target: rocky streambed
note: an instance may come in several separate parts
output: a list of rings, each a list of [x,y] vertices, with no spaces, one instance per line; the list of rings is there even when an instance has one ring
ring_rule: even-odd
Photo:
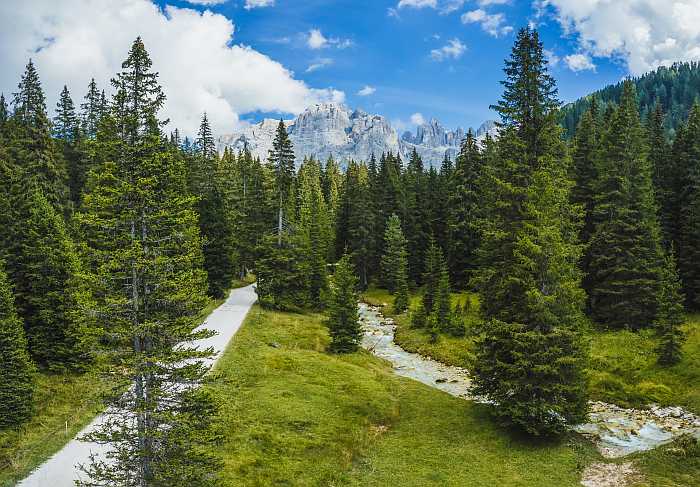
[[[653,406],[646,410],[628,409],[601,402],[590,402],[589,423],[574,426],[574,430],[592,439],[603,456],[610,458],[622,457],[636,452],[649,450],[672,441],[681,434],[692,434],[700,439],[700,417],[677,407],[662,408]],[[407,352],[394,342],[395,326],[392,319],[383,317],[379,308],[360,303],[360,321],[364,331],[362,346],[377,356],[390,362],[398,375],[410,378],[458,397],[483,403],[483,399],[473,397],[470,393],[471,383],[468,371],[462,368],[449,366],[418,354]]]

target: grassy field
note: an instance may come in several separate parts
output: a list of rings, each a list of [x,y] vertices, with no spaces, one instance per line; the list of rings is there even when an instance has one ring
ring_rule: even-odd
[[[651,403],[666,405],[680,405],[700,415],[700,315],[691,315],[684,329],[687,335],[682,363],[672,367],[662,367],[657,364],[655,350],[657,342],[652,329],[636,333],[624,331],[608,332],[593,331],[591,336],[590,387],[591,399],[610,402],[627,407],[642,407]],[[378,305],[387,304],[384,310],[386,314],[393,317],[397,324],[396,341],[406,350],[423,354],[448,364],[469,368],[473,359],[473,341],[471,337],[459,338],[441,336],[436,343],[432,343],[427,332],[410,328],[408,314],[393,316],[391,312],[392,296],[382,289],[371,289],[362,296],[367,302]],[[454,299],[463,301],[465,294],[457,294]],[[412,305],[417,306],[417,297],[412,297]]]
[[[495,425],[488,415],[485,407],[455,398],[410,380],[397,377],[388,365],[363,351],[345,357],[325,354],[328,338],[321,316],[266,312],[255,306],[232,345],[218,364],[212,389],[221,402],[220,427],[225,439],[219,448],[225,459],[224,485],[264,486],[275,485],[313,486],[389,486],[459,485],[480,486],[578,486],[581,468],[599,457],[590,444],[576,436],[554,443],[531,443]]]
[[[36,413],[30,421],[17,430],[0,431],[0,486],[10,487],[57,451],[90,422],[101,409],[100,395],[103,387],[99,378],[94,374],[76,375],[39,374],[37,380],[35,409]]]

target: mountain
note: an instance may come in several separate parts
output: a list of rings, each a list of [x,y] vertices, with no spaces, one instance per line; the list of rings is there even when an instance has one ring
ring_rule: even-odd
[[[339,103],[324,103],[309,107],[294,120],[285,121],[290,138],[294,144],[297,160],[301,161],[304,157],[314,156],[324,162],[330,155],[342,163],[350,159],[367,161],[373,153],[376,157],[389,152],[398,153],[406,160],[414,149],[420,154],[426,165],[440,166],[446,155],[454,161],[465,133],[463,129],[448,130],[435,119],[417,127],[415,134],[406,131],[400,138],[387,119],[380,115],[372,115],[358,109],[353,111]],[[219,150],[223,151],[225,147],[237,151],[242,150],[247,146],[253,155],[265,160],[268,156],[279,120],[266,119],[258,123],[248,126],[239,132],[219,137]],[[482,139],[487,133],[495,134],[495,122],[487,122],[476,132]]]
[[[676,63],[669,67],[661,67],[638,78],[633,78],[637,91],[640,111],[644,120],[647,114],[655,109],[656,103],[660,104],[666,114],[665,125],[669,133],[673,134],[679,125],[686,120],[693,103],[700,98],[700,64],[696,62],[689,63]],[[573,137],[581,117],[589,109],[591,97],[597,97],[601,105],[601,114],[610,103],[619,103],[622,91],[622,82],[614,85],[610,85],[587,96],[565,106],[562,110],[562,124],[565,130],[565,135],[569,138]]]

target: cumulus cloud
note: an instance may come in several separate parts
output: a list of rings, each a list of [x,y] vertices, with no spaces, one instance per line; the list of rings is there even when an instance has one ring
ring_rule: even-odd
[[[234,25],[230,19],[218,14],[168,6],[162,9],[149,0],[113,0],[109,2],[98,2],[91,0],[27,0],[23,2],[0,2],[0,18],[13,20],[5,22],[0,32],[0,91],[13,92],[28,59],[32,57],[38,69],[48,99],[49,107],[53,108],[64,83],[68,84],[76,104],[81,101],[91,77],[95,77],[100,87],[109,89],[109,80],[119,69],[134,39],[141,35],[153,61],[153,70],[160,72],[160,81],[168,97],[162,115],[171,119],[171,128],[178,127],[189,135],[196,132],[202,112],[206,111],[215,131],[219,133],[229,131],[240,124],[239,115],[256,111],[298,113],[310,104],[326,100],[343,101],[344,93],[330,89],[313,89],[298,79],[280,63],[248,46],[233,43]]]
[[[260,8],[265,7],[274,6],[275,2],[275,0],[246,0],[244,8],[248,10],[256,8]]]
[[[188,3],[198,5],[215,5],[224,3],[228,0],[184,0]]]
[[[324,68],[329,66],[333,64],[333,59],[329,58],[322,58],[317,61],[316,62],[311,64],[306,70],[307,74]]]
[[[564,57],[564,61],[570,70],[576,72],[590,70],[595,70],[596,67],[589,55],[582,53],[579,53],[570,55]]]
[[[440,48],[431,50],[430,55],[433,60],[437,61],[441,61],[452,58],[453,59],[457,59],[461,57],[464,53],[466,51],[466,47],[459,39],[455,38],[448,41],[448,43]]]
[[[306,43],[309,48],[316,50],[331,47],[335,47],[339,49],[344,49],[352,46],[353,42],[349,39],[332,38],[328,38],[324,36],[320,29],[311,29],[306,38]]]
[[[376,91],[376,88],[375,88],[371,86],[367,85],[358,91],[357,95],[362,96],[369,96],[373,95]]]
[[[424,116],[420,113],[414,113],[410,118],[410,122],[415,125],[424,125],[426,122]]]
[[[476,23],[480,24],[482,29],[490,35],[494,37],[497,37],[508,34],[513,31],[513,27],[506,24],[506,16],[502,13],[489,14],[484,9],[477,9],[465,13],[460,17],[463,24],[467,24]]]
[[[540,0],[538,7],[552,13],[567,32],[578,37],[580,50],[589,56],[618,58],[625,61],[631,74],[638,75],[662,65],[667,65],[677,61],[700,60],[700,6],[698,0]]]
[[[400,0],[398,4],[398,8],[410,7],[415,8],[423,8],[427,7],[432,8],[437,8],[437,0]]]

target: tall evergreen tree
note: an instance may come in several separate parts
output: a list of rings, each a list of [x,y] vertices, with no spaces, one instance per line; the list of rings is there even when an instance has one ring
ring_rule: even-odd
[[[53,123],[53,131],[54,137],[60,140],[68,142],[74,142],[78,134],[79,126],[74,104],[67,86],[64,85],[57,103],[56,112]]]
[[[646,126],[647,138],[649,150],[649,161],[652,172],[652,179],[661,230],[661,236],[666,248],[677,246],[678,242],[673,240],[676,235],[675,227],[678,216],[678,195],[679,178],[677,166],[671,155],[671,149],[668,142],[664,125],[665,116],[661,105],[657,104],[653,112],[650,112]]]
[[[210,397],[193,389],[202,383],[212,349],[198,350],[192,342],[211,336],[210,332],[199,329],[199,314],[205,302],[206,277],[202,269],[203,260],[194,199],[187,195],[185,164],[163,137],[157,115],[165,97],[142,41],[138,37],[113,82],[115,90],[111,112],[100,126],[97,137],[103,150],[108,151],[99,172],[94,171],[79,219],[88,248],[98,312],[110,349],[108,356],[118,365],[110,368],[113,393],[108,396],[104,422],[86,436],[86,440],[109,445],[105,460],[95,459],[83,467],[89,478],[80,485],[171,486],[210,485],[215,483],[220,462],[202,447],[210,438],[210,421],[214,407]]]
[[[67,87],[65,84],[56,107],[56,113],[53,124],[53,133],[59,148],[61,149],[68,173],[68,184],[71,200],[77,205],[79,201],[81,192],[85,179],[85,164],[81,153],[80,146],[82,135],[79,121],[75,111],[75,107]]]
[[[9,112],[7,103],[4,96],[4,93],[0,93],[0,136],[2,136],[5,125],[9,117]]]
[[[477,223],[481,197],[479,190],[479,179],[483,163],[483,159],[474,134],[470,129],[461,145],[460,152],[456,160],[456,165],[454,173],[454,192],[447,193],[450,203],[450,210],[449,221],[451,236],[448,249],[449,264],[458,287],[467,288],[472,273],[476,266],[476,254],[479,244]]]
[[[394,214],[387,220],[386,230],[384,236],[384,252],[381,263],[382,269],[382,282],[391,293],[395,293],[399,288],[403,281],[407,280],[407,252],[406,248],[407,242],[402,230],[400,220],[398,216]]]
[[[350,353],[356,351],[360,342],[362,331],[359,323],[358,308],[358,296],[357,291],[358,279],[355,272],[351,257],[345,254],[337,264],[332,282],[328,307],[328,324],[331,341],[329,350],[334,353]]]
[[[479,256],[481,264],[475,276],[480,293],[486,321],[483,333],[477,341],[474,374],[475,393],[486,397],[499,405],[492,410],[495,415],[533,434],[549,434],[563,431],[566,424],[583,420],[586,411],[585,354],[578,331],[582,318],[583,294],[579,287],[580,276],[577,267],[579,256],[577,214],[569,201],[568,159],[556,120],[558,104],[554,79],[550,76],[538,32],[525,27],[518,33],[510,59],[506,61],[503,99],[494,107],[501,115],[501,130],[496,157],[488,156],[485,169],[484,209],[480,222],[482,241]]]
[[[422,305],[428,314],[433,311],[437,295],[439,283],[441,268],[444,258],[442,250],[437,244],[434,239],[431,238],[425,258],[424,270],[422,278],[423,283]]]
[[[104,116],[104,107],[101,106],[103,94],[97,89],[97,85],[94,78],[92,78],[88,86],[88,91],[81,106],[81,122],[82,130],[88,138],[93,138],[96,136],[100,119],[103,114]]]
[[[27,343],[21,321],[15,312],[13,296],[10,283],[4,271],[0,266],[0,360],[3,365],[0,369],[0,431],[5,428],[17,426],[30,418],[33,407],[34,377],[34,368],[27,351]]]
[[[700,254],[700,192],[700,105],[696,104],[691,111],[687,125],[678,137],[683,139],[678,142],[677,153],[679,165],[683,168],[682,187],[679,207],[678,252],[678,263],[687,305],[693,309],[700,309]]]
[[[19,246],[19,252],[13,275],[16,285],[18,308],[24,319],[29,350],[33,358],[38,364],[51,370],[62,370],[66,369],[81,370],[91,361],[94,350],[93,338],[95,333],[88,310],[90,304],[82,278],[81,262],[66,229],[62,216],[57,213],[40,193],[36,192],[29,195],[23,215],[24,234]]]
[[[656,205],[652,184],[652,177],[638,111],[633,82],[628,82],[619,107],[612,119],[609,131],[604,135],[594,214],[596,225],[588,250],[590,294],[590,305],[593,319],[608,327],[637,329],[650,326],[654,321],[659,280],[659,274],[663,259]]]
[[[292,190],[294,181],[295,169],[295,157],[292,143],[288,135],[286,127],[283,120],[280,120],[273,143],[273,148],[269,151],[268,162],[275,170],[275,191],[277,195],[278,224],[277,228],[278,242],[281,246],[282,234],[284,227],[285,211],[289,219],[292,212],[290,206],[289,199],[293,192]]]
[[[681,293],[681,286],[673,253],[666,256],[662,273],[658,298],[658,307],[657,316],[654,324],[660,339],[660,343],[657,349],[659,363],[663,365],[674,365],[682,360],[682,347],[685,337],[681,327],[684,321],[683,297]]]
[[[425,173],[422,159],[414,147],[404,175],[403,187],[404,189],[403,220],[406,231],[408,246],[409,278],[415,282],[420,282],[423,269],[424,255],[430,238],[431,226],[429,211],[428,177]]]
[[[51,135],[51,127],[46,111],[46,103],[37,72],[31,60],[30,60],[18,86],[18,92],[14,94],[11,136],[8,144],[14,161],[24,172],[25,193],[29,193],[29,186],[37,187],[56,210],[64,211],[68,200],[67,173],[65,162],[57,150]]]

